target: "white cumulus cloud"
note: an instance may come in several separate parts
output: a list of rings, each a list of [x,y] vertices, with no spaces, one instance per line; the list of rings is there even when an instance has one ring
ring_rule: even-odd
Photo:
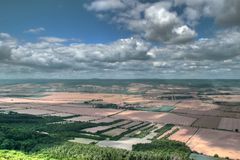
[[[41,27],[37,27],[39,28],[31,28],[25,31],[25,33],[35,33],[33,34],[39,33],[45,31],[45,28]]]

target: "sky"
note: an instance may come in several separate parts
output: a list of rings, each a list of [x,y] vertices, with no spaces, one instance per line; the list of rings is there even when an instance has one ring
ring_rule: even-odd
[[[85,79],[92,78],[119,79],[157,78],[163,79],[240,79],[240,0],[234,0],[113,0],[0,0],[0,79],[35,78]]]

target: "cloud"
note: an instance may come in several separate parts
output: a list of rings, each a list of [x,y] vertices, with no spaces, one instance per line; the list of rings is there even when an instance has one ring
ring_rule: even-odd
[[[68,45],[62,44],[63,40],[59,38],[54,37],[40,38],[40,42],[32,43],[29,42],[25,43],[17,43],[11,48],[5,46],[4,44],[9,41],[8,39],[15,39],[10,36],[4,40],[0,40],[0,58],[1,62],[18,66],[27,66],[32,68],[36,68],[40,70],[59,70],[66,69],[77,70],[84,69],[88,68],[90,70],[96,68],[96,66],[101,66],[109,68],[109,66],[113,66],[113,64],[130,61],[144,61],[148,60],[152,58],[148,53],[151,45],[139,38],[134,37],[125,39],[120,39],[114,42],[107,44],[95,44],[75,43]]]
[[[5,60],[10,59],[11,53],[11,49],[8,47],[4,46],[0,46],[0,61],[1,61]]]
[[[87,61],[85,62],[91,61],[89,62],[95,61],[99,61],[111,63],[118,62],[133,60],[146,60],[152,57],[146,53],[148,52],[148,51],[150,47],[150,44],[140,39],[136,38],[128,38],[126,39],[121,39],[112,43],[108,44],[97,44],[93,45],[81,44],[77,44],[73,45],[69,48],[62,48],[63,50],[61,51],[65,52],[69,52],[75,55],[73,55],[77,61]],[[67,49],[72,49],[70,50]]]
[[[172,39],[172,31],[175,26],[180,23],[180,21],[177,16],[176,13],[172,13],[170,12],[165,8],[161,4],[151,6],[145,10],[145,26],[141,25],[142,26],[143,26],[142,30],[146,30],[145,32],[145,36],[146,38],[151,40],[168,41],[171,39]]]
[[[196,60],[201,61],[199,60],[204,60],[221,61],[229,59],[233,59],[236,57],[240,56],[240,39],[239,41],[240,34],[239,29],[235,29],[231,30],[227,30],[222,32],[218,32],[216,36],[216,37],[208,39],[201,39],[190,45],[186,46],[185,51],[186,52],[178,57],[180,57],[185,59]]]
[[[214,19],[217,24],[227,27],[238,26],[240,25],[240,1],[238,0],[193,0],[175,0],[175,6],[185,6],[183,16],[187,19],[190,24],[197,24],[199,19],[202,17],[210,17]]]
[[[10,47],[10,48],[15,46],[17,42],[18,41],[9,34],[7,33],[0,33],[0,46],[3,46]]]
[[[88,9],[90,8],[97,12],[97,16],[102,18],[100,19],[106,19],[103,17],[111,17],[111,22],[117,23],[138,34],[145,38],[146,40],[162,42],[163,43],[184,43],[188,42],[192,40],[197,36],[196,32],[185,24],[177,14],[177,13],[170,10],[173,4],[171,1],[165,1],[153,3],[142,3],[136,0],[131,1],[121,0],[123,1],[118,0],[117,2],[122,3],[118,5],[120,10],[114,10],[110,13],[106,13],[105,11],[114,9],[110,3],[107,2],[110,0],[101,0],[99,1],[93,1],[88,5]],[[99,2],[101,4],[108,4],[107,6],[101,7],[98,6]],[[111,1],[115,4],[117,4],[116,1]]]
[[[125,7],[124,3],[120,0],[100,0],[92,2],[90,5],[85,5],[88,10],[101,11],[113,10],[117,9],[121,9]]]
[[[9,69],[12,74],[22,72],[26,74],[52,75],[53,76],[59,73],[62,77],[67,76],[71,76],[70,73],[74,74],[74,76],[85,74],[89,77],[113,77],[114,75],[118,78],[131,77],[142,78],[146,77],[153,78],[162,78],[166,76],[167,78],[186,77],[191,78],[202,77],[212,75],[227,75],[235,77],[238,75],[240,68],[240,30],[237,28],[217,32],[215,36],[211,38],[200,39],[190,43],[184,43],[172,45],[154,45],[138,37],[133,37],[117,40],[111,43],[105,44],[88,44],[80,42],[76,43],[55,43],[41,40],[35,43],[19,41],[7,33],[0,33],[0,67],[6,74]],[[177,32],[181,33],[184,28]]]
[[[174,28],[172,32],[173,32],[174,38],[173,37],[171,41],[175,43],[184,43],[190,41],[195,37],[197,36],[197,33],[193,30],[188,27],[189,26],[184,25],[177,28]]]
[[[217,74],[221,74],[215,76],[230,76],[240,78],[235,74],[239,74],[240,64],[240,30],[235,28],[236,29],[229,29],[224,31],[218,32],[216,34],[213,38],[203,39],[196,40],[195,42],[184,44],[175,45],[159,46],[152,47],[149,52],[156,57],[152,61],[153,68],[151,70],[161,73],[172,74],[178,77],[180,74],[189,77],[191,75],[197,77],[204,77],[209,78],[210,75]],[[189,74],[189,76],[186,75]]]
[[[155,61],[152,63],[154,67],[163,68],[168,68],[172,66],[168,63],[170,62],[160,61]]]
[[[161,42],[170,43],[182,43],[190,41],[197,35],[195,31],[191,29],[187,26],[186,25],[182,25],[183,22],[178,18],[176,13],[172,12],[169,12],[162,4],[161,2],[150,7],[145,10],[145,26],[143,25],[142,24],[143,28],[141,29],[145,31],[145,37],[150,40],[161,41]]]
[[[216,18],[216,22],[222,25],[227,26],[240,26],[240,1],[238,0],[225,0],[222,8],[217,11],[219,12],[214,13],[214,15]]]
[[[60,43],[68,41],[67,39],[56,37],[40,37],[39,39],[42,41],[50,43]]]
[[[11,35],[7,33],[0,33],[0,62],[8,60],[11,58],[11,49],[15,47],[17,43],[17,40],[15,38],[11,37]]]
[[[12,39],[11,38],[11,36],[7,33],[0,33],[0,40]]]
[[[39,33],[45,31],[45,28],[41,27],[37,27],[39,28],[32,28],[25,31],[23,32],[28,33],[33,33],[34,34]]]

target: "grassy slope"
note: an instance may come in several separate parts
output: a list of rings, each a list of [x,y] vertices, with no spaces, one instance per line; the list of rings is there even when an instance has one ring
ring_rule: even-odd
[[[47,157],[46,155],[38,154],[26,154],[20,151],[8,150],[0,150],[0,160],[55,160],[55,159]]]

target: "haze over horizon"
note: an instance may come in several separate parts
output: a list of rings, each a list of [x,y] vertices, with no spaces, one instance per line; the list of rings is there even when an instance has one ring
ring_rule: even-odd
[[[0,66],[1,70],[0,79],[31,78],[88,79],[94,78],[113,79],[156,79],[235,79],[240,79],[240,0],[234,0],[145,0],[90,0],[86,1],[72,0],[20,0],[0,0]]]

